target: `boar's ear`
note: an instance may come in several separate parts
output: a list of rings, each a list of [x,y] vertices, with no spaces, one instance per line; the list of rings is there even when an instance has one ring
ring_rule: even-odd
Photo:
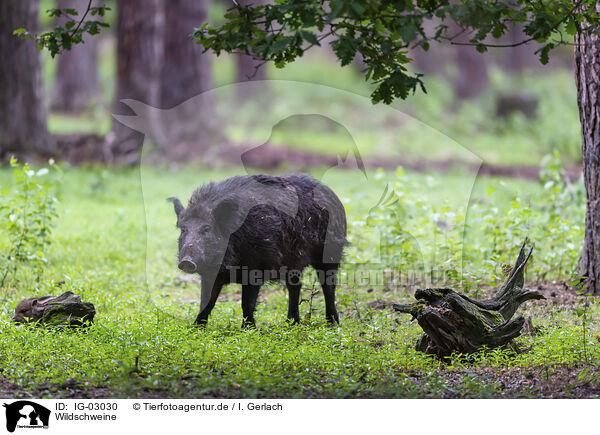
[[[177,216],[179,216],[181,212],[184,208],[181,202],[178,198],[174,197],[171,197],[167,199],[174,204],[174,209]]]
[[[224,199],[216,206],[212,213],[214,219],[217,226],[224,233],[228,232],[231,233],[236,229],[235,224],[237,220],[237,216],[239,207],[236,201],[232,199]]]

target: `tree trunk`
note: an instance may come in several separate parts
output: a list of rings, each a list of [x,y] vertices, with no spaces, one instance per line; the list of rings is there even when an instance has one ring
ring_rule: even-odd
[[[60,54],[57,58],[57,68],[51,104],[53,109],[70,112],[78,112],[89,107],[100,95],[97,71],[98,36],[85,35],[83,44],[76,44],[70,50]],[[69,8],[77,10],[80,18],[87,3],[81,2],[81,0],[57,0],[57,7],[62,9]],[[58,23],[63,25],[66,20],[59,17]]]
[[[201,47],[193,42],[191,38],[194,28],[199,26],[207,20],[208,0],[170,0],[166,5],[165,11],[164,62],[161,70],[160,105],[164,108],[170,108],[183,102],[205,91],[211,89],[212,85],[211,62],[210,55],[202,53]]]
[[[255,59],[252,55],[239,54],[237,57],[237,81],[242,82],[252,80],[264,80],[266,77],[266,65],[260,65],[264,62]],[[238,5],[243,6],[250,4],[257,6],[264,4],[264,0],[238,0]]]
[[[239,54],[237,60],[237,81],[240,82],[254,80],[264,80],[266,77],[266,65],[261,64],[264,62],[254,59],[252,55]]]
[[[251,52],[248,54],[236,54],[237,65],[236,74],[236,82],[240,83],[252,81],[260,83],[255,83],[238,87],[236,96],[241,103],[248,102],[256,107],[257,112],[261,111],[263,105],[270,100],[269,90],[266,82],[259,82],[267,79],[266,78],[267,63],[260,60],[255,59]],[[265,4],[266,0],[237,0],[240,6],[251,4],[258,6]],[[358,62],[355,62],[355,66],[363,59],[357,56]],[[227,3],[229,7],[233,3]],[[321,44],[326,45],[325,40]]]
[[[164,38],[165,56],[161,71],[160,86],[160,106],[164,109],[170,109],[178,105],[174,119],[165,119],[154,128],[159,131],[154,138],[161,152],[176,160],[183,160],[203,155],[210,146],[223,141],[214,117],[214,102],[206,92],[213,87],[211,54],[203,53],[201,47],[193,42],[191,36],[195,28],[207,20],[209,0],[172,0],[167,3],[165,11],[165,34]]]
[[[0,5],[0,85],[0,158],[10,152],[50,154],[54,149],[54,142],[47,130],[39,54],[34,41],[22,39],[12,34],[14,29],[23,27],[32,30],[38,29],[38,0],[1,0]]]
[[[409,55],[414,61],[415,71],[427,75],[434,75],[441,76],[447,74],[448,58],[452,53],[455,48],[447,44],[431,44],[426,52],[422,47],[417,47],[411,50]],[[437,18],[423,21],[423,27],[426,34],[431,35],[435,34],[436,28],[442,22]]]
[[[597,33],[593,34],[579,33],[575,38],[575,57],[577,94],[582,134],[582,152],[584,181],[586,189],[587,201],[584,244],[579,263],[580,274],[586,277],[587,292],[596,295],[600,294],[600,37]],[[600,4],[596,3],[596,9],[600,12]]]
[[[487,87],[488,83],[488,74],[486,58],[476,51],[475,47],[467,45],[455,45],[455,59],[458,70],[454,80],[454,88],[456,96],[461,99],[466,99],[475,97]]]
[[[504,68],[512,74],[521,74],[528,68],[532,66],[537,66],[537,61],[535,51],[539,48],[539,44],[532,41],[528,43],[508,48],[502,53]],[[509,30],[505,37],[499,40],[507,44],[516,44],[529,38],[524,32],[522,25],[517,23],[509,24]]]
[[[132,113],[121,109],[120,99],[132,99],[155,107],[160,104],[160,76],[163,59],[164,0],[118,0],[117,45],[117,71],[116,112],[128,115]],[[114,122],[112,138],[109,142],[107,159],[119,161],[126,164],[131,164],[137,162],[143,141],[143,134],[129,128],[118,122]]]
[[[453,78],[453,84],[456,97],[460,99],[468,99],[476,96],[488,86],[488,76],[487,59],[485,55],[477,52],[474,46],[457,44],[452,46],[453,56],[457,69]],[[462,28],[454,22],[450,22],[448,31],[448,35],[452,36],[460,34]],[[468,38],[464,36],[460,36],[455,39],[455,42],[460,43],[468,42]]]

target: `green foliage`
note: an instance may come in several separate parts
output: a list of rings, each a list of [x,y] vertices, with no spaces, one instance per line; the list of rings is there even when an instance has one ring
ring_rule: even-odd
[[[82,43],[85,34],[96,35],[100,32],[102,28],[108,28],[110,25],[102,20],[106,13],[111,8],[104,6],[91,6],[92,1],[90,0],[85,11],[84,10],[80,18],[77,10],[68,8],[52,8],[47,11],[47,15],[51,19],[62,17],[66,19],[63,25],[55,25],[52,30],[39,34],[30,31],[24,28],[18,28],[13,30],[13,34],[20,37],[30,39],[36,42],[39,50],[47,49],[53,57],[62,51],[71,49],[73,45]],[[96,17],[99,19],[87,19],[88,15],[92,17]]]
[[[365,78],[376,86],[371,96],[373,101],[389,104],[396,98],[404,99],[419,87],[424,90],[421,74],[408,72],[407,65],[411,60],[407,55],[409,48],[421,47],[427,51],[431,42],[450,41],[467,38],[466,44],[472,45],[480,52],[486,51],[489,46],[513,46],[488,43],[489,38],[499,38],[509,30],[509,23],[520,23],[527,38],[516,45],[534,41],[543,44],[537,52],[542,63],[547,63],[550,50],[565,42],[562,32],[572,35],[578,32],[587,32],[600,22],[594,1],[582,0],[575,3],[565,0],[542,3],[536,1],[518,0],[507,2],[488,0],[450,2],[446,1],[393,2],[386,0],[340,0],[318,1],[285,0],[274,4],[254,5],[237,5],[228,10],[225,23],[216,26],[202,25],[193,33],[198,43],[217,54],[237,52],[254,55],[258,59],[272,62],[280,68],[303,56],[305,52],[327,38],[341,65],[349,65],[359,54],[366,66]],[[453,20],[462,31],[451,33],[447,24]],[[437,20],[433,31],[427,31],[427,22]],[[590,23],[589,27],[583,25],[584,21]]]
[[[512,263],[514,254],[511,249],[527,236],[537,247],[528,267],[529,276],[544,282],[549,278],[568,278],[576,274],[578,258],[584,234],[583,216],[585,201],[581,179],[573,184],[565,177],[558,153],[545,157],[540,173],[541,193],[525,198],[513,192],[503,200],[501,191],[507,190],[501,183],[490,183],[483,198],[473,198],[466,209],[449,203],[423,202],[419,185],[409,178],[402,169],[396,171],[394,180],[390,183],[381,170],[378,178],[386,190],[378,206],[372,210],[366,221],[382,235],[383,245],[390,247],[393,255],[386,258],[387,266],[402,269],[410,267],[420,275],[421,283],[433,279],[435,285],[460,284],[466,292],[497,284],[504,276],[501,265]],[[433,180],[428,180],[427,190],[442,187]],[[361,245],[360,252],[370,252],[371,248]],[[361,227],[365,227],[365,222],[359,221]]]
[[[55,186],[58,180],[50,178],[49,169],[59,170],[52,160],[49,164],[50,168],[42,168],[36,171],[27,164],[20,164],[15,158],[11,158],[10,165],[13,169],[13,179],[11,190],[5,189],[0,190],[0,227],[4,235],[0,240],[0,287],[3,287],[9,278],[14,278],[20,267],[27,266],[34,270],[36,274],[41,274],[47,260],[44,252],[50,244],[50,237],[57,214],[56,207],[57,199],[55,195]]]
[[[380,247],[386,265],[403,269],[409,267],[419,270],[424,267],[423,255],[417,242],[414,234],[407,231],[406,222],[416,219],[428,211],[425,204],[413,195],[410,184],[406,183],[405,174],[403,168],[398,168],[395,172],[397,179],[391,188],[386,184],[378,205],[370,211],[366,223],[377,227],[380,231],[381,241]],[[376,176],[378,180],[383,180],[383,171],[379,171]]]
[[[464,252],[471,261],[480,261],[483,267],[488,266],[490,270],[501,276],[500,269],[503,264],[510,263],[510,251],[506,248],[515,245],[527,235],[536,245],[533,260],[528,267],[529,279],[534,278],[540,281],[546,281],[549,277],[567,279],[575,274],[583,238],[585,201],[583,193],[583,184],[580,179],[572,184],[566,180],[559,157],[556,153],[543,159],[540,174],[541,192],[526,199],[516,194],[502,215],[493,189],[488,191],[489,202],[475,205],[470,213],[470,229],[473,233],[472,237],[480,240],[476,249],[468,249]]]

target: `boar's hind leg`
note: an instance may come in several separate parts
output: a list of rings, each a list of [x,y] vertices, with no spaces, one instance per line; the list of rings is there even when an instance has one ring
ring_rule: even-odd
[[[244,320],[243,322],[243,326],[247,326],[254,327],[255,325],[254,313],[259,290],[261,286],[255,285],[242,285],[242,307]]]
[[[212,286],[209,302],[206,307],[200,311],[195,321],[195,324],[200,325],[206,325],[209,316],[211,312],[214,307],[222,288],[225,283],[221,280],[217,278]],[[202,285],[209,285],[204,283],[206,283],[210,281],[207,277],[206,281],[203,277]]]
[[[324,294],[326,309],[326,317],[329,322],[339,324],[339,316],[336,309],[335,302],[335,290],[337,283],[337,273],[338,265],[330,264],[322,264],[317,267],[314,267],[317,272]]]
[[[299,311],[299,301],[301,289],[301,283],[291,282],[289,280],[285,283],[289,293],[288,310],[288,319],[293,321],[294,324],[298,324],[300,322]]]

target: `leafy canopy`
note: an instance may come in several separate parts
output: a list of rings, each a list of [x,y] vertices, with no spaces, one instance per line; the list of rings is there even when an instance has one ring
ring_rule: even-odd
[[[65,50],[70,50],[74,44],[83,43],[83,37],[86,33],[92,35],[99,34],[102,28],[108,28],[110,25],[102,20],[106,12],[111,9],[103,5],[91,7],[92,0],[89,0],[86,8],[79,19],[77,10],[69,8],[53,8],[46,11],[49,17],[59,18],[64,17],[64,25],[56,25],[52,30],[39,34],[30,31],[25,28],[18,28],[13,31],[13,35],[33,40],[37,43],[38,49],[48,49],[52,57]]]
[[[457,38],[483,52],[490,46],[514,46],[533,41],[543,44],[537,52],[542,63],[547,63],[550,50],[565,42],[563,34],[573,35],[585,29],[584,23],[598,23],[598,13],[595,8],[596,1],[581,1],[560,0],[533,1],[463,0],[456,2],[424,0],[277,0],[274,4],[236,5],[227,11],[225,23],[218,26],[203,25],[194,32],[194,39],[208,51],[251,54],[257,59],[274,62],[277,67],[282,67],[302,56],[308,49],[320,45],[326,38],[342,66],[351,63],[359,53],[366,66],[366,79],[377,86],[371,97],[374,102],[390,103],[396,98],[405,98],[418,87],[424,88],[421,74],[408,72],[407,65],[413,60],[408,57],[408,50],[419,46],[427,52],[432,41],[449,41],[456,44]],[[521,25],[526,36],[524,40],[514,44],[492,44],[488,42],[491,38],[499,38],[509,30],[512,23]],[[426,26],[431,20],[434,25]]]
[[[520,45],[535,41],[542,44],[536,53],[543,64],[547,63],[550,50],[568,42],[569,36],[598,29],[600,17],[595,0],[461,0],[455,1],[411,0],[276,0],[271,4],[240,5],[234,0],[234,6],[227,11],[224,24],[217,25],[201,24],[193,33],[194,39],[207,51],[250,54],[265,62],[272,62],[280,68],[302,56],[309,49],[326,41],[330,44],[341,65],[348,65],[360,54],[364,62],[366,79],[376,85],[372,98],[373,102],[391,103],[396,98],[404,99],[419,87],[425,90],[421,74],[410,72],[406,67],[412,60],[408,55],[409,50],[418,47],[428,51],[431,42],[448,41],[453,44],[471,44],[480,52],[485,52],[488,47],[507,47]],[[48,49],[53,56],[77,43],[81,43],[84,33],[95,34],[109,24],[89,17],[103,17],[107,7],[92,7],[90,0],[79,21],[74,9],[49,9],[49,16],[68,16],[66,24],[40,35],[34,34],[22,28],[14,30],[14,34],[36,40],[39,49]],[[526,35],[523,40],[512,44],[489,43],[507,33],[513,24],[520,25]]]

